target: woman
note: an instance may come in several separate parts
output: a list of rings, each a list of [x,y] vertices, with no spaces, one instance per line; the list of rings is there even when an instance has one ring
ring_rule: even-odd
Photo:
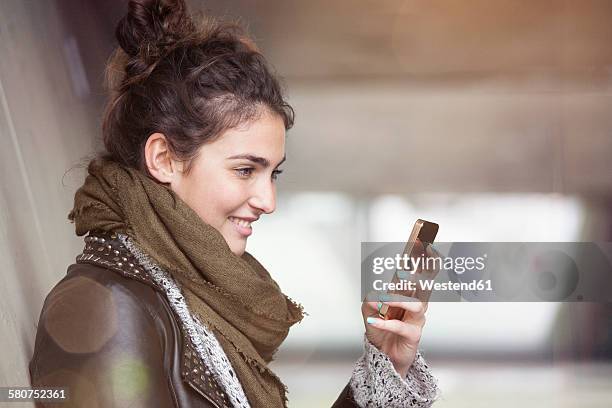
[[[76,193],[74,207],[69,216],[79,236],[85,235],[85,247],[64,278],[47,296],[40,319],[30,371],[33,386],[68,387],[69,397],[66,406],[99,407],[279,407],[287,405],[286,388],[268,366],[292,325],[302,319],[302,307],[286,297],[264,267],[244,249],[258,218],[275,210],[275,182],[285,157],[285,131],[293,125],[293,109],[284,101],[278,82],[253,44],[235,27],[205,21],[197,24],[188,14],[183,1],[142,0],[129,2],[129,11],[115,30],[119,45],[107,68],[110,93],[102,130],[107,154],[90,162],[85,183]],[[333,406],[340,407],[369,406],[429,406],[437,396],[436,383],[417,349],[424,320],[425,307],[419,302],[389,303],[407,310],[405,321],[376,319],[378,303],[363,302],[362,313],[366,327],[365,353],[355,366],[353,376]]]

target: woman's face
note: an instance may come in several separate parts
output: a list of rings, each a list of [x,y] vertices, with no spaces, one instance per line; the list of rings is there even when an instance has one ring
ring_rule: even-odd
[[[259,119],[227,131],[214,141],[201,147],[188,174],[180,173],[171,184],[171,189],[196,212],[203,221],[217,229],[225,239],[233,253],[240,256],[244,253],[248,236],[253,233],[253,223],[263,214],[272,213],[275,209],[276,192],[275,179],[280,172],[278,168],[285,158],[285,128],[282,118],[277,115],[266,112]]]

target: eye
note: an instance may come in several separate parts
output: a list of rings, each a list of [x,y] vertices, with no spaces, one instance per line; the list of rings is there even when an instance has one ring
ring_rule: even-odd
[[[252,168],[238,168],[240,169],[235,169],[236,173],[241,177],[247,177],[251,175],[254,169]]]
[[[272,180],[276,180],[278,179],[278,175],[279,175],[284,171],[282,170],[274,170],[272,173]]]

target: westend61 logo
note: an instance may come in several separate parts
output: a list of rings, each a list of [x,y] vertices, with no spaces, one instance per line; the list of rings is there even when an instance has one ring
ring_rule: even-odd
[[[436,252],[426,251],[422,245],[411,246],[411,253],[405,253],[406,243],[401,242],[391,243],[362,242],[361,261],[361,298],[386,294],[419,297],[425,292],[430,301],[495,301],[612,302],[612,242],[557,242],[553,243],[529,242],[492,243],[476,242],[435,243]]]

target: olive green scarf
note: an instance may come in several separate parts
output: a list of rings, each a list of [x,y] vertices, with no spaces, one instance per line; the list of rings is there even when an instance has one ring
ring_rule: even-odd
[[[80,236],[92,231],[118,232],[126,234],[148,255],[173,276],[183,291],[191,311],[214,332],[236,371],[249,402],[254,407],[276,407],[287,406],[286,387],[268,367],[276,351],[288,334],[289,328],[303,317],[302,307],[285,296],[265,268],[252,256],[246,252],[240,257],[232,253],[223,236],[214,228],[206,223],[169,188],[156,182],[141,172],[107,160],[95,159],[88,166],[88,175],[83,186],[76,192],[74,206],[68,217],[75,222],[76,234]]]

